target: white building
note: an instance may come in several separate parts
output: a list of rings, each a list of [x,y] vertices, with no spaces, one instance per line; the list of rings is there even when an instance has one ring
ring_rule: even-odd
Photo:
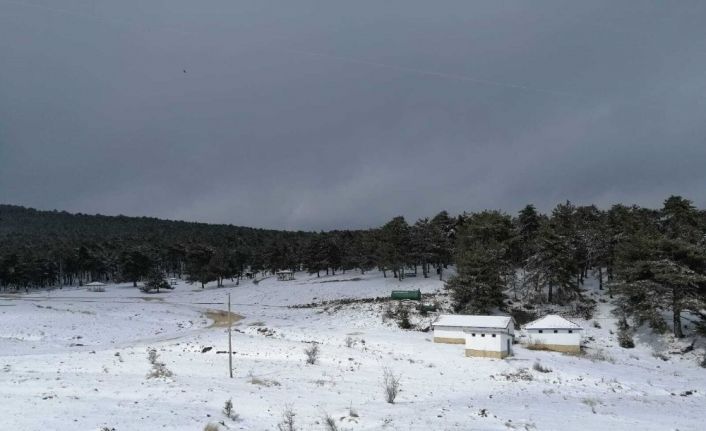
[[[107,285],[101,282],[96,281],[94,282],[88,283],[85,285],[87,289],[87,291],[92,292],[105,292],[105,286]]]
[[[434,342],[440,343],[465,344],[465,356],[473,356],[499,358],[503,358],[512,354],[512,344],[514,337],[514,322],[511,317],[501,316],[457,315],[441,315],[433,325],[434,333]]]
[[[294,280],[294,273],[290,270],[281,270],[276,273],[278,281],[287,281]]]
[[[579,353],[581,344],[581,332],[583,329],[577,324],[557,315],[548,315],[526,325],[525,329],[528,335],[530,348],[542,349],[562,352]]]

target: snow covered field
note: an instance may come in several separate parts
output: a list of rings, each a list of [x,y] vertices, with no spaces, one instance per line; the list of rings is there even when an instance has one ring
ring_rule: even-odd
[[[703,430],[706,426],[706,371],[697,365],[697,352],[681,355],[670,354],[677,346],[668,337],[636,336],[637,347],[629,350],[618,348],[609,304],[603,303],[592,321],[576,321],[584,326],[588,356],[581,357],[529,350],[516,344],[514,356],[504,360],[463,357],[463,346],[431,343],[431,333],[399,330],[393,321],[382,322],[384,303],[365,302],[298,308],[288,306],[341,299],[387,296],[393,288],[418,289],[428,293],[442,290],[442,281],[412,277],[401,282],[374,272],[363,276],[355,272],[318,278],[298,273],[296,281],[278,282],[274,278],[222,288],[181,283],[172,291],[147,295],[129,285],[108,286],[105,293],[73,288],[25,295],[0,295],[0,430],[98,430],[105,427],[119,431],[151,429],[200,430],[209,422],[224,422],[224,429],[275,430],[286,404],[296,412],[295,419],[299,430],[324,430],[323,414],[334,416],[340,430]],[[225,327],[213,324],[204,312],[223,308],[227,292],[232,294],[233,312],[243,316],[234,331],[234,379],[228,379],[227,336]],[[401,392],[394,406],[386,403],[380,382],[385,366],[401,376]],[[156,348],[159,358],[174,375],[167,378],[146,378],[152,367],[148,361],[147,348]],[[319,363],[307,366],[303,349],[313,341],[320,343]],[[240,420],[226,419],[221,408],[230,397]],[[552,370],[545,373],[533,370],[535,361]],[[346,337],[356,341],[348,348]]]

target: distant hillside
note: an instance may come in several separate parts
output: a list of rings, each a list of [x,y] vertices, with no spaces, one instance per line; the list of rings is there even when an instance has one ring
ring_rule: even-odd
[[[19,206],[0,204],[0,238],[18,235],[38,238],[45,237],[57,237],[67,240],[74,238],[85,240],[92,237],[104,240],[131,237],[143,239],[153,237],[159,238],[170,237],[181,240],[217,238],[232,237],[268,236],[273,235],[298,236],[305,233],[251,228],[229,225],[166,220],[150,217],[108,216],[102,215],[74,214],[63,211],[45,211]]]
[[[164,220],[146,217],[138,217],[73,214],[63,211],[43,211],[11,205],[0,205],[0,288],[33,286],[38,287],[72,284],[96,280],[130,280],[135,282],[146,277],[150,270],[176,274],[188,271],[201,281],[241,275],[246,268],[289,268],[301,262],[300,253],[312,233],[269,230],[234,226]]]

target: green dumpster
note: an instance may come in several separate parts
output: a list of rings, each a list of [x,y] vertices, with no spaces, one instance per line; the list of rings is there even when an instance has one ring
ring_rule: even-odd
[[[391,294],[391,299],[400,300],[421,300],[421,294],[420,290],[393,290]]]

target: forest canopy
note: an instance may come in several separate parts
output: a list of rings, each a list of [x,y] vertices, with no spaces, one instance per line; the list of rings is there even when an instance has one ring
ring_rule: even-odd
[[[45,211],[0,204],[0,289],[13,291],[79,285],[92,281],[157,283],[160,274],[186,278],[202,285],[215,280],[220,287],[225,279],[240,279],[243,275],[287,269],[315,274],[379,269],[383,275],[403,279],[407,274],[442,277],[452,264],[455,271],[445,281],[457,312],[486,313],[503,307],[510,294],[516,300],[550,304],[582,303],[584,280],[591,274],[616,297],[623,319],[665,330],[664,312],[673,313],[672,327],[676,336],[682,336],[681,318],[685,313],[698,318],[701,326],[706,320],[706,212],[696,208],[690,200],[671,195],[659,210],[618,204],[604,210],[593,205],[577,206],[568,201],[557,205],[548,215],[527,204],[516,216],[493,210],[451,216],[445,211],[410,224],[400,215],[377,229],[320,232],[282,231],[137,217],[73,214],[57,211]]]

